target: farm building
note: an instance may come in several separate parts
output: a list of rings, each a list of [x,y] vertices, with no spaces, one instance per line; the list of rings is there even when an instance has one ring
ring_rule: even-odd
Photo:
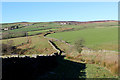
[[[9,27],[2,28],[0,29],[6,31],[9,30],[18,29],[20,27],[16,26],[13,26]]]
[[[2,29],[6,31],[10,29],[8,28],[4,28],[5,29]]]

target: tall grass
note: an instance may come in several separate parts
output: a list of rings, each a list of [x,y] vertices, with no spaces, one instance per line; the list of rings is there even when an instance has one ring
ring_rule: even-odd
[[[113,74],[118,75],[118,52],[113,51],[109,51],[101,50],[103,51],[98,50],[100,51],[95,51],[83,50],[81,54],[83,56],[81,57],[82,56],[76,58],[80,58],[83,59],[87,62],[86,63],[94,64],[98,64],[97,65],[105,67],[113,73]]]

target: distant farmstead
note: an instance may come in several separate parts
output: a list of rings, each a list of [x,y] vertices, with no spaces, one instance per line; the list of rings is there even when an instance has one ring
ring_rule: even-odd
[[[79,23],[72,21],[62,21],[58,22],[60,21],[56,22],[59,23],[61,25],[67,25],[65,24],[72,25],[77,25]]]
[[[66,24],[68,23],[59,23],[62,25]]]
[[[9,27],[2,28],[0,29],[6,31],[9,30],[18,29],[20,27],[16,26],[13,26]]]
[[[7,28],[2,29],[6,31],[10,29]]]

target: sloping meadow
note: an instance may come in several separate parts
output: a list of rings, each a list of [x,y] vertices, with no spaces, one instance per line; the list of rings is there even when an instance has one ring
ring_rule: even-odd
[[[71,52],[67,54],[69,58],[71,58],[81,61],[91,64],[96,64],[100,66],[106,67],[109,70],[116,75],[118,75],[118,30],[117,21],[116,23],[112,22],[114,23],[110,23],[106,22],[108,23],[101,23],[85,24],[87,25],[83,24],[80,26],[85,26],[87,27],[81,30],[72,31],[56,33],[48,35],[48,37],[52,37],[60,40],[63,40],[74,46],[74,43],[78,40],[84,40],[85,42],[83,43],[84,47],[81,53],[79,53],[76,51],[71,49]]]

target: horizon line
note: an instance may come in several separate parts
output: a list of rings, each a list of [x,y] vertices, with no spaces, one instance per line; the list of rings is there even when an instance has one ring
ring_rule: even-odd
[[[12,23],[23,23],[21,22],[31,23],[44,22],[59,22],[66,21],[67,23],[67,21],[80,22],[84,22],[97,21],[120,21],[118,20],[95,20],[83,21],[71,20],[58,20],[54,21],[36,21],[38,22],[34,21],[30,22],[28,21],[24,21],[12,22],[0,22],[0,24],[5,24],[9,23],[7,24]]]

